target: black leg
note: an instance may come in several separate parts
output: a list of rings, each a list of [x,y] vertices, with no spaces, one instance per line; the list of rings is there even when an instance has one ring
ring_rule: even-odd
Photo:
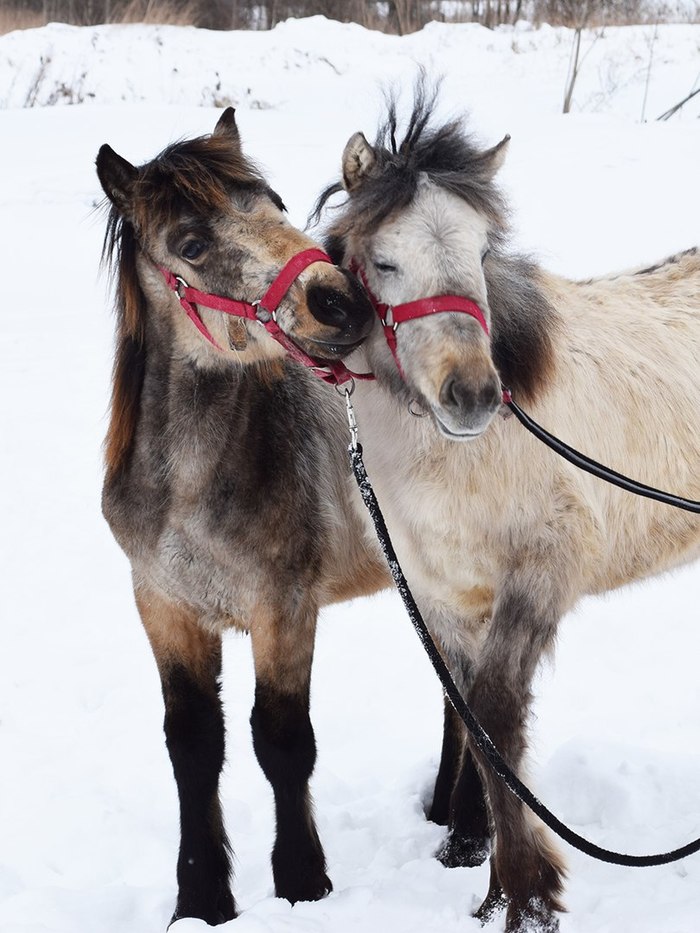
[[[482,864],[488,857],[490,850],[490,835],[488,813],[481,780],[468,746],[464,750],[459,774],[454,787],[450,807],[449,831],[448,836],[437,857],[447,867],[473,867]]]
[[[177,866],[178,896],[173,921],[182,917],[196,917],[214,926],[236,917],[235,905],[230,889],[231,871],[230,848],[224,828],[218,792],[219,777],[224,761],[224,722],[217,686],[205,689],[182,667],[172,667],[164,678],[163,685],[166,708],[164,728],[180,801],[181,844]]]
[[[284,694],[271,685],[258,682],[251,722],[254,746],[258,760],[273,789],[276,813],[276,839],[272,855],[272,863],[276,894],[292,902],[321,899],[333,889],[326,873],[325,858],[314,823],[308,785],[316,760],[316,748],[308,707],[308,690],[301,694]]]
[[[489,855],[490,847],[490,838],[488,814],[481,780],[466,742],[466,729],[449,701],[445,699],[442,755],[435,788],[435,792],[429,818],[441,825],[449,825],[448,837],[435,855],[447,867],[469,867],[482,864]],[[453,655],[447,663],[458,675],[458,682],[465,694],[472,664],[465,657],[458,661]]]
[[[141,588],[136,590],[137,605],[158,665],[165,704],[164,730],[179,795],[181,838],[177,869],[178,893],[173,921],[183,917],[199,918],[214,926],[236,917],[235,903],[231,891],[231,852],[223,823],[218,787],[225,754],[224,720],[219,694],[219,678],[221,671],[221,639],[200,627],[195,613],[180,605],[171,604],[157,592]]]
[[[428,815],[429,820],[439,825],[446,826],[449,819],[451,799],[459,769],[464,741],[463,732],[459,726],[458,718],[449,700],[445,698],[444,707],[443,738],[440,763],[431,806]]]

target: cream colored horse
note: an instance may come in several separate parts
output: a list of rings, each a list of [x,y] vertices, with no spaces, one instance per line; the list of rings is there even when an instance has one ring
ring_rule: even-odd
[[[600,593],[692,560],[700,554],[700,518],[626,493],[572,467],[530,436],[514,418],[499,417],[501,382],[542,425],[594,458],[641,481],[696,499],[700,497],[700,423],[696,411],[700,362],[700,253],[695,248],[648,268],[586,282],[564,280],[505,250],[507,211],[493,179],[504,158],[508,139],[484,153],[465,137],[458,123],[430,128],[430,103],[419,97],[402,144],[395,145],[396,115],[393,107],[374,147],[359,133],[351,138],[342,157],[343,181],[320,195],[319,212],[330,193],[344,188],[349,196],[333,219],[327,244],[336,258],[357,265],[377,300],[391,306],[442,294],[465,296],[482,308],[491,336],[468,314],[440,313],[402,323],[395,329],[396,357],[391,353],[379,322],[364,347],[377,384],[359,384],[355,397],[366,463],[409,583],[471,707],[512,768],[523,768],[532,677],[542,656],[553,648],[560,618],[584,595]],[[492,886],[478,914],[484,921],[507,904],[507,933],[557,930],[565,865],[543,829],[485,765],[450,715],[432,815],[452,825],[441,859],[447,864],[477,864],[492,851]],[[423,408],[428,417],[413,417],[408,406]],[[488,822],[477,772],[487,793]]]

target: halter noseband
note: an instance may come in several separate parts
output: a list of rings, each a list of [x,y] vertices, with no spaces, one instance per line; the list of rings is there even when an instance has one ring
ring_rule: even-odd
[[[360,278],[380,320],[386,340],[400,374],[404,379],[404,374],[398,357],[396,332],[399,325],[408,321],[438,313],[458,312],[467,314],[477,321],[487,336],[490,335],[488,324],[482,311],[476,303],[462,296],[442,295],[425,298],[393,306],[380,302],[372,292],[367,282],[365,270],[353,259],[349,269]]]
[[[253,303],[203,292],[188,285],[184,279],[165,268],[158,267],[168,286],[177,296],[184,311],[200,333],[217,349],[222,350],[200,317],[196,304],[230,315],[259,323],[285,350],[290,357],[307,367],[319,378],[328,383],[340,385],[358,376],[347,369],[341,361],[322,362],[305,353],[277,324],[276,315],[278,307],[296,278],[311,264],[317,262],[333,263],[329,256],[320,249],[312,248],[297,253],[285,264],[261,299]]]

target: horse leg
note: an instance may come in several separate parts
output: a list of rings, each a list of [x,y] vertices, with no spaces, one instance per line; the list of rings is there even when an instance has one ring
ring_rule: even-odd
[[[518,586],[513,580],[497,600],[490,630],[483,648],[469,696],[470,707],[512,769],[518,772],[526,749],[526,723],[531,699],[530,686],[537,662],[553,641],[559,615],[550,608],[553,600],[535,603],[536,584]],[[542,825],[528,816],[523,805],[475,751],[488,797],[495,834],[495,851],[492,861],[491,889],[477,916],[487,919],[503,901],[500,889],[507,900],[506,933],[553,933],[560,928],[556,912],[564,910],[560,900],[565,872],[561,857],[549,840]]]
[[[430,818],[442,825],[447,824],[449,831],[446,839],[435,855],[445,867],[472,867],[482,864],[488,856],[490,848],[490,837],[488,815],[482,784],[467,742],[466,728],[450,702],[445,698],[442,756],[438,773]],[[451,672],[462,695],[466,697],[473,675],[474,665],[470,653],[459,640],[450,639],[448,644],[439,632],[445,623],[439,626],[433,618],[433,624],[444,660]],[[450,629],[455,630],[454,620],[446,620]]]
[[[136,589],[136,602],[159,669],[165,706],[164,731],[179,795],[181,836],[177,868],[178,898],[172,922],[182,917],[198,918],[214,926],[237,916],[231,889],[231,861],[230,848],[224,827],[219,797],[219,777],[224,761],[225,734],[218,679],[221,671],[221,637],[203,630],[193,610],[170,602],[153,590],[142,587]]]
[[[488,856],[490,847],[488,814],[481,781],[466,740],[466,729],[449,700],[445,699],[444,727],[442,756],[437,778],[434,798],[429,817],[433,821],[449,827],[448,837],[437,852],[437,859],[447,867],[472,867],[482,864]]]
[[[460,724],[450,701],[445,696],[444,703],[443,738],[440,763],[436,780],[432,802],[428,815],[430,821],[442,826],[448,826],[451,798],[459,770],[464,738]]]
[[[315,739],[309,715],[309,692],[316,623],[316,609],[290,617],[280,614],[260,613],[251,628],[256,676],[255,701],[251,717],[253,744],[260,765],[273,789],[276,815],[276,837],[272,854],[272,865],[276,895],[292,902],[321,899],[333,889],[326,872],[325,856],[315,827],[309,784],[316,757]]]

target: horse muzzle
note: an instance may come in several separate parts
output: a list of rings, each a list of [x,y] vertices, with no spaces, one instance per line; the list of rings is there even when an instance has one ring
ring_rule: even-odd
[[[465,378],[455,372],[448,373],[439,390],[437,403],[429,405],[439,429],[444,436],[452,440],[467,440],[479,437],[486,429],[502,404],[502,391],[499,379],[495,371],[484,380],[477,381]]]
[[[364,291],[353,276],[341,271],[343,279],[338,286],[325,283],[313,283],[308,286],[306,293],[306,303],[311,316],[322,327],[307,329],[298,335],[319,349],[323,356],[342,357],[354,350],[370,334],[374,321],[374,311]]]

